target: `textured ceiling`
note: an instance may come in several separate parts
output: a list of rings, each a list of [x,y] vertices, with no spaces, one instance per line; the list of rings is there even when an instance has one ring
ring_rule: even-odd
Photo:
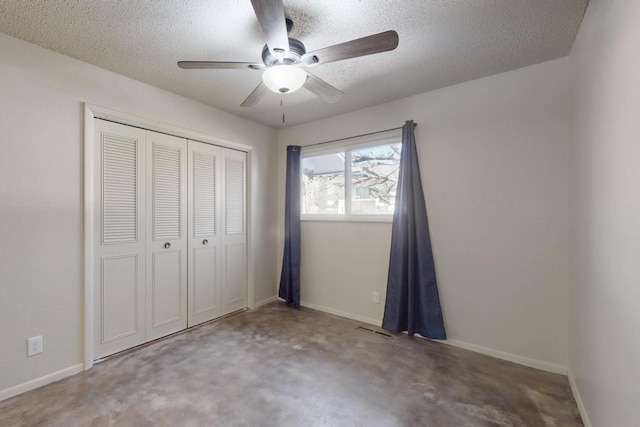
[[[338,114],[462,82],[566,56],[569,52],[586,7],[586,0],[284,0],[285,14],[295,22],[290,36],[301,40],[309,51],[391,29],[398,31],[400,43],[394,51],[314,67],[312,72],[347,94],[338,103],[328,104],[304,89],[285,96],[286,125],[282,124],[281,96],[271,92],[254,107],[244,109],[239,105],[261,80],[261,72],[254,70],[182,70],[175,65],[178,60],[210,60],[260,62],[264,40],[249,0],[0,0],[0,31],[7,34],[273,127],[289,126]]]

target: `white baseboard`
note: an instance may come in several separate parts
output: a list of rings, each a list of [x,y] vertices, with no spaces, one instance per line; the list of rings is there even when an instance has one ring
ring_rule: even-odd
[[[583,423],[585,427],[591,427],[592,425],[589,418],[585,407],[571,371],[569,368],[568,373],[568,378],[571,389],[572,392],[582,418]]]
[[[254,309],[267,304],[271,302],[275,301],[278,299],[277,296],[273,296],[257,302],[255,302],[252,308]]]
[[[81,372],[83,371],[83,364],[78,364],[49,374],[0,391],[0,401],[10,398],[23,393],[40,387],[59,380]]]
[[[527,357],[470,343],[454,339],[449,339],[445,340],[440,340],[436,341],[439,342],[468,350],[487,355],[526,366],[558,374],[567,375],[567,368],[563,366]]]
[[[558,374],[567,375],[567,368],[563,366],[527,357],[506,352],[454,339],[436,340],[435,341],[476,352],[530,367]],[[379,320],[342,311],[304,301],[300,301],[302,306],[369,324],[380,327],[382,322]]]
[[[301,306],[307,307],[316,310],[339,316],[369,324],[379,327],[381,326],[381,321],[379,320],[342,311],[304,301],[301,301]]]

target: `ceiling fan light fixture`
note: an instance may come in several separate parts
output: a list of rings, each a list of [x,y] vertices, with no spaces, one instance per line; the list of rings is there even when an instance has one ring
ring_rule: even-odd
[[[269,67],[263,73],[262,78],[265,85],[272,91],[276,93],[291,93],[301,88],[307,79],[307,75],[305,71],[299,67],[287,64],[282,64]]]

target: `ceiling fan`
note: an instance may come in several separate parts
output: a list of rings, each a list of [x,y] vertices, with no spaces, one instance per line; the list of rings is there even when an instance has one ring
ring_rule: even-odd
[[[331,104],[340,100],[345,93],[302,68],[393,50],[398,46],[399,37],[396,31],[391,30],[327,47],[307,53],[303,42],[287,36],[293,25],[291,20],[285,18],[283,0],[250,0],[266,40],[266,44],[262,51],[262,63],[211,61],[178,61],[178,67],[185,69],[246,69],[263,70],[262,81],[241,104],[242,107],[252,107],[265,95],[267,90],[282,94],[294,92],[302,86]]]

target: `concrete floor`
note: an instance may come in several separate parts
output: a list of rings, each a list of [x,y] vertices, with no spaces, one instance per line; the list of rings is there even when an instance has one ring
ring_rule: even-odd
[[[0,403],[0,426],[361,426],[578,426],[582,423],[566,377],[537,370],[427,340],[399,335],[391,338],[358,329],[360,323],[308,309],[294,310],[277,301],[253,311],[247,311],[110,358],[90,370]]]

